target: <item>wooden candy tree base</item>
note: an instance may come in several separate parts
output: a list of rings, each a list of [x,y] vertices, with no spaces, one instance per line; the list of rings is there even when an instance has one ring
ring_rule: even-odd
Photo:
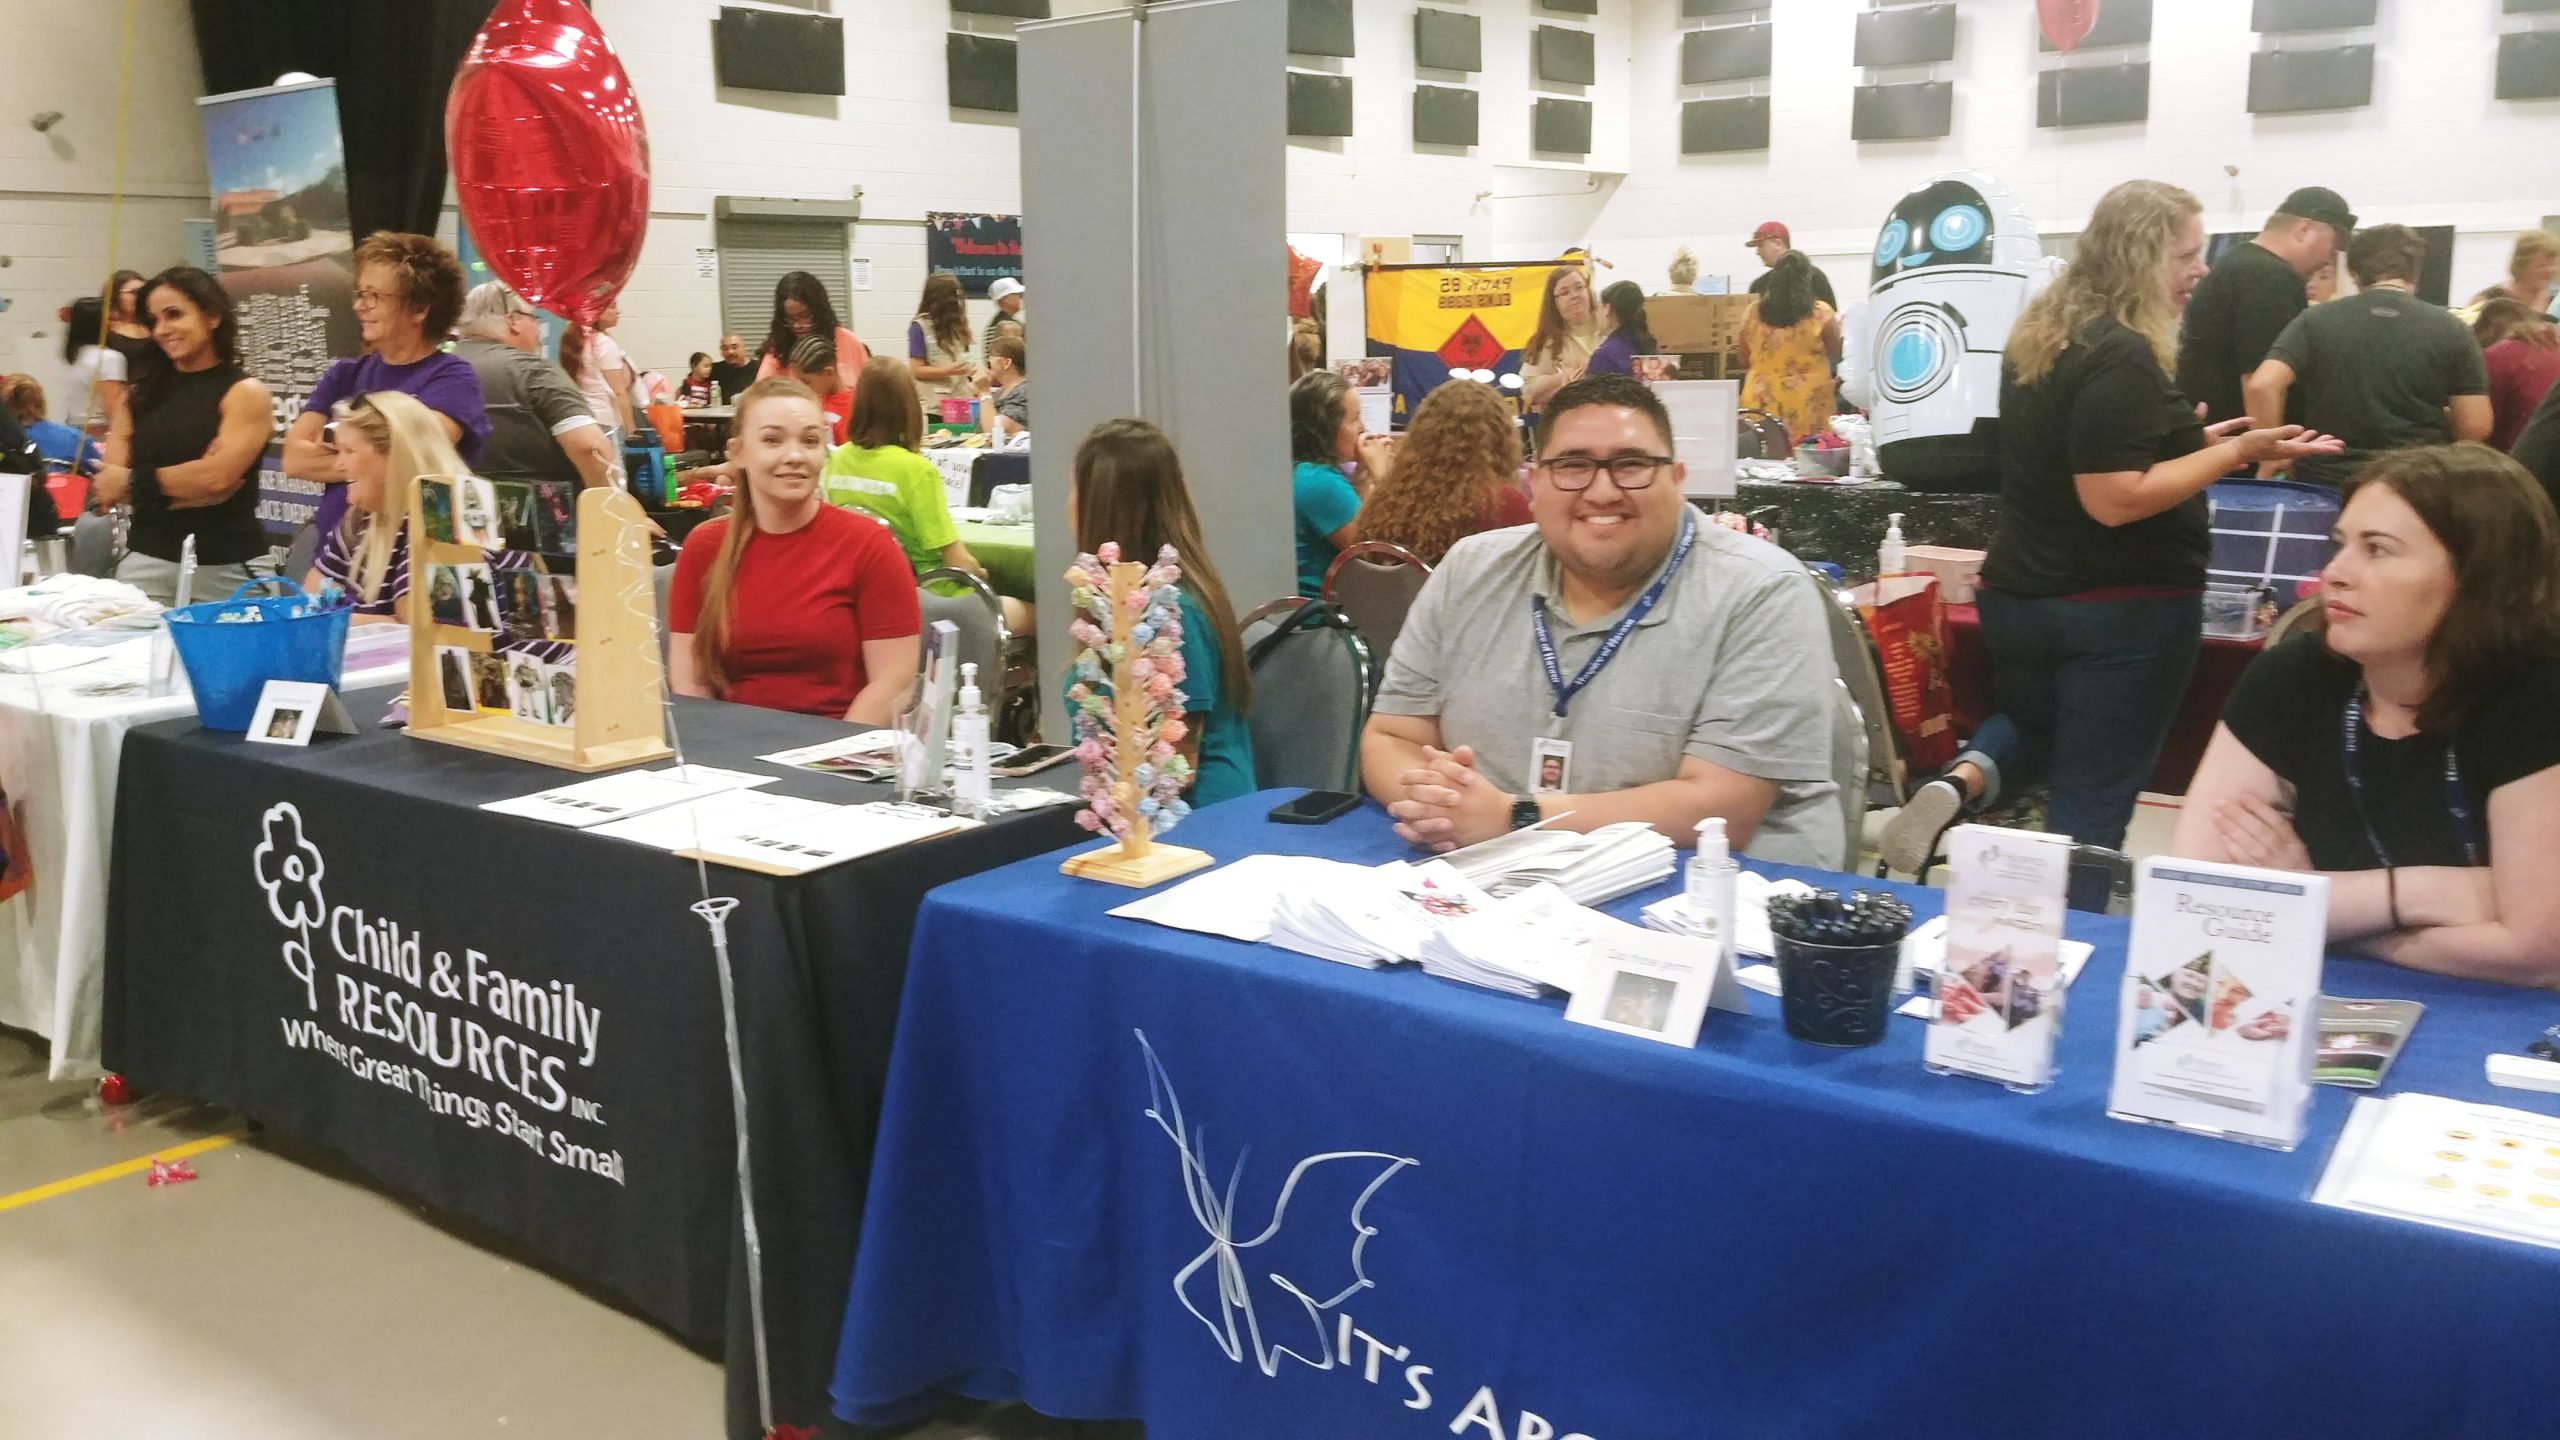
[[[1213,862],[1208,852],[1156,843],[1134,856],[1125,854],[1120,843],[1114,843],[1070,857],[1060,865],[1062,874],[1135,888],[1149,888],[1173,878],[1207,867]]]

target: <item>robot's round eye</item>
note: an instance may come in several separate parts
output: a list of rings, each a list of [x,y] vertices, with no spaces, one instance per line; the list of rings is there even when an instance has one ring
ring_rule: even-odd
[[[1909,241],[1910,233],[1908,223],[1900,217],[1891,219],[1880,234],[1874,257],[1874,263],[1879,266],[1889,265],[1900,256]]]
[[[1981,210],[1969,205],[1959,205],[1941,212],[1932,222],[1930,228],[1931,243],[1940,250],[1968,250],[1980,243],[1987,233],[1988,225],[1987,218]]]

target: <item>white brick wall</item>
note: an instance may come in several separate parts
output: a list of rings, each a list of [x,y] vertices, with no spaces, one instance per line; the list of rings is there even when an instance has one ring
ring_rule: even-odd
[[[60,308],[77,295],[98,292],[117,267],[151,273],[186,259],[182,220],[210,214],[203,150],[193,102],[202,89],[186,0],[141,0],[137,7],[122,203],[109,241],[111,197],[115,192],[123,4],[98,0],[0,0],[0,33],[16,37],[0,67],[0,252],[0,292],[11,303],[0,319],[0,368],[29,371],[45,383],[61,413]],[[47,135],[30,128],[29,117],[53,109],[65,116]]]
[[[1954,132],[1946,140],[1860,144],[1850,141],[1853,17],[1866,0],[1776,0],[1772,148],[1762,155],[1680,157],[1676,44],[1669,41],[1638,48],[1634,172],[1594,229],[1595,244],[1652,289],[1683,239],[1700,254],[1706,273],[1758,274],[1758,262],[1739,248],[1756,222],[1781,218],[1831,275],[1845,302],[1864,292],[1873,234],[1896,197],[1943,169],[1983,168],[2007,180],[2046,233],[2077,233],[2096,199],[2111,185],[2136,176],[2172,181],[2199,194],[2210,231],[2254,229],[2286,193],[2308,183],[2342,192],[2365,221],[2459,226],[2453,285],[2457,301],[2502,277],[2513,236],[2560,209],[2560,101],[2502,102],[2492,99],[2497,0],[2383,0],[2373,105],[2356,111],[2260,117],[2247,114],[2248,0],[2155,0],[2151,112],[2147,125],[2040,131],[2034,125],[2038,62],[2033,0],[1962,0],[1957,63],[1937,76],[1957,81]],[[1633,0],[1637,33],[1659,37],[1678,27],[1679,0]]]

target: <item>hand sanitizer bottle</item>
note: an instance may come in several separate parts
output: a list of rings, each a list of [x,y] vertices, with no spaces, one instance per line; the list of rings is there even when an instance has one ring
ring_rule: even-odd
[[[1688,867],[1685,883],[1685,904],[1689,914],[1692,934],[1713,944],[1720,962],[1730,953],[1733,937],[1738,867],[1731,857],[1724,819],[1710,816],[1697,825],[1697,850]]]
[[[989,753],[989,717],[977,684],[977,666],[973,663],[961,666],[961,684],[952,724],[952,761],[957,809],[965,814],[983,815],[991,800],[991,761]]]
[[[1897,512],[1889,515],[1889,524],[1878,552],[1878,577],[1905,574],[1905,541],[1900,525],[1902,514]]]

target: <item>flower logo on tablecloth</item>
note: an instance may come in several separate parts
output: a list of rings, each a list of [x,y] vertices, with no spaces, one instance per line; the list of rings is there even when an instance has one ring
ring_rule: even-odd
[[[1138,1033],[1149,1080],[1150,1102],[1144,1113],[1177,1145],[1186,1200],[1211,1244],[1176,1273],[1173,1287],[1184,1308],[1205,1325],[1229,1360],[1241,1363],[1248,1345],[1262,1374],[1276,1377],[1283,1355],[1321,1371],[1349,1361],[1336,1353],[1327,1315],[1373,1284],[1364,1267],[1364,1247],[1379,1231],[1364,1221],[1365,1207],[1390,1178],[1419,1161],[1378,1152],[1326,1152],[1297,1161],[1273,1201],[1268,1224],[1247,1238],[1234,1223],[1245,1166],[1242,1153],[1222,1187],[1205,1165],[1205,1130],[1187,1129],[1173,1084],[1142,1030]],[[1278,1293],[1267,1298],[1273,1334],[1266,1337],[1255,1278]],[[1316,1218],[1291,1229],[1285,1224],[1304,1184],[1309,1197],[1298,1212]],[[1249,1280],[1245,1252],[1261,1250],[1252,1267],[1259,1274]]]
[[[319,886],[326,867],[319,849],[304,838],[302,820],[294,804],[280,803],[270,808],[263,817],[264,838],[253,854],[259,884],[266,892],[271,913],[285,927],[303,932],[323,922],[328,911]]]
[[[263,837],[253,854],[256,877],[266,896],[271,914],[297,937],[283,943],[281,952],[289,971],[304,985],[307,1007],[317,1013],[315,972],[309,941],[312,930],[322,924],[329,912],[320,886],[326,868],[321,852],[304,837],[302,819],[292,803],[279,803],[266,811],[262,821]]]

